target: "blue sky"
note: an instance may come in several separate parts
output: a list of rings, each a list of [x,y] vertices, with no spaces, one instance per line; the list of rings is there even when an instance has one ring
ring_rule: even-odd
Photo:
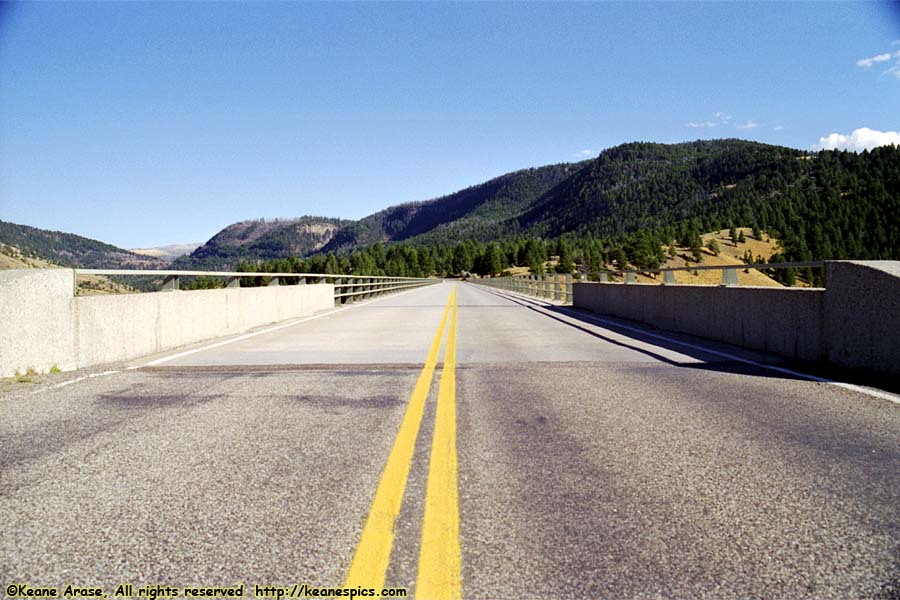
[[[223,226],[242,219],[320,215],[359,218],[392,204],[437,197],[516,169],[596,156],[603,148],[634,140],[666,142],[735,137],[807,149],[828,146],[859,148],[899,140],[900,136],[900,23],[897,5],[866,3],[551,3],[251,3],[28,3],[0,6],[0,219],[81,234],[128,248],[206,240]]]

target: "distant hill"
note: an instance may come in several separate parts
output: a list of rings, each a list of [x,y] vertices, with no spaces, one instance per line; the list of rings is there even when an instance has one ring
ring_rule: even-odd
[[[296,219],[252,220],[242,221],[228,226],[192,252],[173,261],[173,268],[196,269],[200,268],[225,270],[234,267],[239,260],[263,260],[307,255],[323,249],[332,239],[337,231],[351,223],[351,221],[324,217],[305,216]]]
[[[136,269],[163,268],[167,263],[157,258],[144,256],[99,241],[69,233],[45,230],[23,225],[0,221],[0,243],[16,248],[22,257],[48,261],[60,266],[85,268]]]
[[[203,244],[199,243],[176,244],[147,248],[140,248],[130,249],[130,251],[140,255],[149,256],[161,259],[165,261],[171,261],[180,256],[189,254]]]

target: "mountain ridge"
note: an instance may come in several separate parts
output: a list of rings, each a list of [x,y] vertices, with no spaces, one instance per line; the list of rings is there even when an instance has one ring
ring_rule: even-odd
[[[840,151],[813,152],[737,139],[720,139],[668,144],[633,142],[606,149],[593,159],[518,170],[434,199],[394,205],[357,220],[312,216],[284,219],[244,220],[227,226],[190,254],[177,258],[171,266],[181,269],[235,269],[244,261],[299,260],[324,255],[350,256],[378,244],[431,248],[431,259],[445,266],[454,246],[470,242],[483,252],[487,243],[501,243],[511,263],[526,239],[545,240],[548,253],[558,250],[555,240],[567,240],[588,264],[587,256],[622,256],[637,266],[657,263],[658,248],[679,240],[685,245],[700,233],[734,226],[768,230],[784,241],[783,257],[794,260],[900,258],[900,147],[882,147],[859,153]],[[58,263],[80,266],[121,266],[151,259],[93,240],[59,232],[34,233],[37,229],[19,226],[18,237],[40,238],[44,245],[68,235],[62,251],[41,255]],[[0,227],[0,241],[21,248],[19,243]],[[352,259],[339,268],[355,268]],[[330,259],[331,269],[341,261]]]

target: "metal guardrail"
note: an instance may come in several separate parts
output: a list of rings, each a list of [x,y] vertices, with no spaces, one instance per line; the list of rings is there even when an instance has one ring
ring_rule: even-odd
[[[715,266],[703,265],[654,269],[609,270],[594,274],[600,282],[609,282],[609,275],[624,276],[623,284],[636,283],[636,275],[640,274],[663,273],[662,285],[676,285],[675,272],[682,271],[719,270],[723,272],[721,286],[738,286],[738,271],[750,269],[765,270],[771,269],[818,268],[824,267],[824,261],[810,261],[808,262],[771,263],[761,263]],[[572,303],[572,275],[519,275],[513,276],[497,277],[469,280],[473,283],[566,303]],[[580,276],[581,281],[587,281],[587,273]]]
[[[571,304],[573,279],[571,274],[565,275],[527,275],[472,279],[467,280],[472,283],[547,299]]]
[[[180,278],[195,277],[212,277],[225,279],[225,287],[232,288],[240,287],[241,278],[265,278],[265,286],[282,286],[282,280],[297,281],[297,285],[324,283],[334,284],[334,298],[337,303],[347,303],[397,291],[440,283],[441,279],[334,274],[304,273],[230,272],[214,271],[98,269],[74,269],[76,277],[76,285],[78,276],[149,277],[163,278],[161,291],[175,291],[180,289]]]

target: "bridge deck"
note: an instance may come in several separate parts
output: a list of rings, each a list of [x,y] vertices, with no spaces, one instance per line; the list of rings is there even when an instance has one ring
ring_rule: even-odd
[[[531,299],[515,298],[467,284],[456,285],[455,441],[458,451],[458,500],[446,500],[458,510],[463,598],[742,597],[856,597],[877,595],[900,583],[900,406],[850,389],[809,381],[608,324]],[[207,349],[203,345],[114,368],[117,372],[3,402],[0,424],[0,567],[5,583],[106,585],[109,595],[118,583],[196,585],[260,584],[337,586],[344,583],[405,415],[454,285],[447,283],[386,298]],[[434,427],[450,418],[435,411],[440,383],[448,370],[444,333],[397,517],[385,584],[416,590]]]

